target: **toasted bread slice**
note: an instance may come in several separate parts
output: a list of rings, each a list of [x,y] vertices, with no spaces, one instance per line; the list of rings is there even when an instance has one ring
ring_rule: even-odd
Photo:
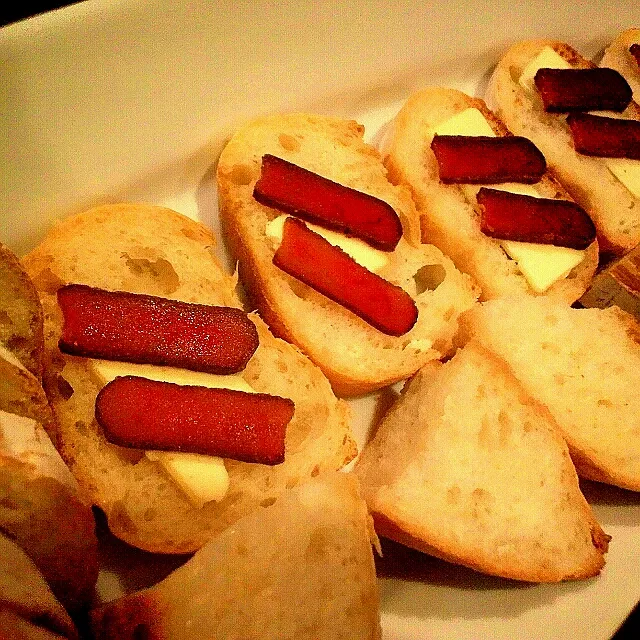
[[[371,545],[369,517],[354,475],[337,472],[321,476],[281,495],[275,502],[243,518],[204,547],[188,562],[155,586],[112,602],[92,612],[96,640],[137,638],[145,632],[158,639],[185,640],[193,638],[314,639],[374,640],[381,637],[378,607],[378,591]]]
[[[640,28],[629,28],[618,35],[605,50],[599,66],[615,69],[626,79],[633,91],[633,98],[636,103],[640,103],[640,67],[636,59],[630,52],[630,47],[634,44],[640,45]]]
[[[530,138],[543,153],[550,169],[578,204],[586,210],[596,225],[600,249],[606,259],[624,253],[640,243],[640,198],[627,188],[609,169],[605,159],[578,154],[574,148],[571,132],[562,115],[545,113],[541,99],[535,89],[526,89],[520,83],[523,69],[548,46],[573,68],[588,68],[596,66],[569,46],[557,41],[540,39],[520,42],[509,48],[498,63],[489,81],[485,98],[488,105],[505,123],[513,133]],[[621,116],[640,121],[640,107],[632,101]]]
[[[511,259],[498,241],[482,233],[475,194],[481,185],[471,189],[440,182],[438,164],[431,145],[437,127],[468,109],[476,109],[481,113],[495,135],[500,137],[511,135],[507,128],[487,107],[481,99],[473,98],[458,90],[432,87],[412,94],[387,129],[381,143],[381,151],[392,182],[410,187],[420,215],[423,241],[434,244],[450,257],[460,270],[471,275],[480,286],[483,300],[518,293],[541,294],[572,303],[585,291],[598,263],[598,249],[596,241],[585,251],[582,261],[564,277],[558,279],[542,291],[537,291],[531,286],[515,260]],[[532,187],[541,197],[571,200],[570,196],[548,172]],[[520,185],[511,185],[514,190]]]
[[[69,615],[55,597],[36,566],[33,562],[16,543],[0,533],[0,556],[3,560],[0,564],[0,637],[8,639],[33,640],[52,640],[66,638],[72,640],[78,637],[77,631]]]
[[[285,463],[274,466],[225,460],[231,483],[225,499],[196,508],[182,491],[141,451],[109,445],[95,419],[95,400],[101,385],[91,376],[87,359],[62,354],[57,347],[62,323],[55,292],[62,284],[79,283],[108,289],[150,294],[192,302],[240,307],[235,278],[224,273],[212,250],[216,243],[214,236],[202,225],[171,210],[148,205],[121,204],[99,207],[63,221],[23,261],[38,289],[45,309],[45,334],[48,366],[45,372],[46,389],[59,422],[59,446],[61,454],[93,502],[105,512],[112,533],[131,544],[150,551],[173,553],[191,552],[255,507],[272,502],[286,487],[297,484],[323,470],[339,468],[355,456],[355,444],[351,437],[346,403],[336,400],[323,373],[290,345],[273,337],[258,316],[251,316],[259,332],[260,345],[241,376],[257,391],[290,398],[295,402],[295,414],[287,429]]]
[[[640,492],[640,430],[637,425],[640,412],[640,328],[632,316],[615,307],[604,309],[576,309],[559,305],[550,300],[530,299],[492,301],[479,305],[463,317],[460,339],[470,335],[506,362],[528,393],[547,406],[561,429],[579,474],[587,478]]]
[[[94,517],[89,504],[85,502],[77,484],[50,440],[48,433],[55,435],[55,421],[43,389],[38,379],[20,361],[18,357],[0,345],[0,529],[18,543],[31,558],[50,585],[55,595],[68,610],[77,610],[91,602],[98,573],[98,556]],[[26,307],[33,308],[30,292],[34,287],[24,285],[25,280],[21,278],[23,283],[15,293],[27,292]],[[25,344],[39,341],[28,334],[25,324]],[[12,308],[20,308],[22,303],[13,299]],[[42,308],[32,315],[42,318]],[[41,347],[36,350],[40,358],[43,351]]]
[[[362,140],[364,128],[356,122],[303,114],[289,114],[261,118],[248,123],[233,136],[221,154],[217,169],[221,220],[231,252],[238,260],[240,278],[257,308],[275,333],[294,343],[323,369],[337,393],[348,395],[360,394],[392,383],[408,376],[426,362],[443,356],[449,349],[458,313],[471,305],[478,295],[471,280],[456,270],[452,262],[431,245],[419,246],[419,221],[408,190],[389,184],[378,153]],[[267,224],[281,215],[280,211],[256,202],[252,191],[261,171],[261,159],[264,154],[272,154],[336,182],[382,199],[393,207],[401,220],[404,236],[394,251],[387,254],[387,263],[377,271],[378,275],[402,288],[415,299],[419,312],[417,322],[409,332],[399,337],[385,335],[348,310],[283,272],[271,262],[279,242],[266,234]],[[423,275],[427,284],[418,282]]]
[[[471,342],[446,363],[429,363],[409,381],[402,395],[382,421],[372,441],[366,446],[354,470],[361,480],[365,497],[379,534],[428,553],[486,573],[526,581],[549,582],[590,577],[600,572],[608,542],[583,496],[566,446],[549,412],[527,395],[503,363],[478,345]]]
[[[32,373],[38,378],[42,375],[43,339],[43,322],[42,309],[35,288],[25,272],[17,257],[6,247],[0,243],[0,311],[0,343],[9,351]]]

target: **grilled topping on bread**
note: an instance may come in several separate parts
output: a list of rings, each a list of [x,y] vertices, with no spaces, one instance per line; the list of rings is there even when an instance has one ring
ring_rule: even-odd
[[[313,223],[362,239],[373,247],[387,251],[393,251],[402,236],[402,227],[399,217],[389,204],[370,195],[342,185],[273,155],[265,154],[262,158],[261,175],[254,188],[253,194],[258,202],[281,210]]]
[[[234,373],[244,368],[258,346],[258,336],[255,326],[243,311],[236,308],[187,303],[148,295],[107,291],[83,285],[66,285],[57,291],[58,301],[64,316],[64,324],[59,343],[60,350],[68,354],[132,362],[173,366],[212,373]]]
[[[354,313],[372,326],[388,335],[400,336],[408,332],[414,325],[419,314],[415,302],[404,290],[358,264],[346,253],[306,227],[304,222],[290,217],[285,222],[282,242],[274,255],[273,262],[278,267]]]
[[[96,418],[105,431],[105,436],[110,442],[127,447],[158,450],[171,450],[232,458],[241,461],[274,465],[284,461],[284,446],[286,427],[294,414],[294,403],[289,399],[263,394],[247,393],[228,389],[178,385],[150,380],[134,376],[117,377],[101,390],[96,400]]]
[[[594,240],[596,233],[594,224],[584,210],[572,201],[532,197],[484,187],[478,193],[478,201],[482,215],[482,231],[489,236],[502,239],[553,245],[585,250]]]
[[[535,73],[534,82],[536,87],[540,93],[546,112],[557,112],[601,110],[623,111],[628,105],[632,98],[632,91],[626,80],[616,70],[605,68],[573,68],[567,69],[541,68]]]
[[[572,113],[567,117],[567,122],[571,130],[576,151],[586,155],[605,157],[624,158],[640,160],[640,121],[608,117],[584,113]]]
[[[531,184],[538,182],[546,170],[546,162],[544,157],[531,141],[523,137],[513,136],[496,137],[488,136],[444,135],[435,134],[431,146],[438,162],[440,179],[443,183],[492,184],[510,181]]]

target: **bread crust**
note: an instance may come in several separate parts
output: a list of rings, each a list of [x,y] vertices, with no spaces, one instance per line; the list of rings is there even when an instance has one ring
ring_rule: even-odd
[[[382,142],[385,165],[393,183],[407,185],[411,190],[421,216],[422,242],[432,242],[454,261],[459,269],[475,278],[482,290],[482,299],[525,293],[540,295],[532,290],[514,261],[509,258],[497,241],[482,233],[478,208],[476,204],[468,202],[462,190],[456,185],[443,184],[440,180],[437,162],[430,147],[435,126],[467,108],[479,109],[497,136],[513,135],[508,128],[487,106],[481,98],[473,98],[462,92],[454,89],[432,87],[421,90],[411,95],[392,123]],[[598,247],[595,241],[587,248],[583,261],[565,278],[558,280],[542,294],[571,304],[584,293],[595,271],[598,261]],[[535,186],[543,197],[572,200],[571,196],[547,171]]]
[[[252,509],[277,497],[284,489],[324,470],[340,468],[357,453],[350,433],[347,404],[336,399],[322,373],[293,347],[273,337],[259,317],[252,315],[261,343],[241,376],[257,391],[293,398],[297,408],[287,431],[285,463],[272,467],[226,460],[231,485],[225,499],[218,503],[210,502],[201,509],[194,508],[183,493],[141,452],[108,444],[95,420],[94,407],[99,385],[92,379],[86,359],[62,354],[57,347],[62,318],[55,298],[58,287],[74,282],[108,289],[152,294],[192,302],[240,307],[235,277],[225,274],[213,253],[216,242],[211,232],[202,225],[171,210],[144,204],[122,204],[101,206],[60,222],[23,261],[38,290],[45,310],[46,363],[45,386],[59,424],[57,443],[61,454],[92,501],[105,512],[111,532],[127,542],[145,550],[164,553],[189,553]]]
[[[640,242],[640,199],[635,196],[610,172],[602,158],[579,155],[575,152],[570,130],[561,116],[546,113],[539,95],[527,92],[518,82],[523,69],[545,46],[549,46],[572,66],[578,68],[591,68],[596,66],[567,44],[547,39],[521,41],[510,47],[499,61],[490,78],[485,95],[486,102],[514,133],[530,138],[546,157],[550,169],[571,195],[588,213],[596,225],[600,249],[605,259],[624,254]],[[640,120],[640,107],[632,101],[623,113],[625,117]]]
[[[449,351],[458,313],[473,303],[478,293],[471,279],[457,271],[452,262],[431,245],[420,245],[419,221],[408,190],[390,185],[378,153],[362,141],[364,128],[353,121],[303,114],[287,114],[256,119],[239,129],[222,152],[217,168],[221,220],[230,251],[238,261],[240,278],[252,301],[274,332],[295,344],[322,368],[338,395],[359,395],[405,378],[429,360],[441,357]],[[266,153],[273,154],[337,182],[385,200],[396,210],[402,222],[404,237],[378,275],[405,289],[414,298],[419,310],[418,322],[410,331],[401,337],[386,336],[349,311],[286,274],[271,263],[277,244],[265,235],[266,224],[281,213],[254,200],[253,187],[260,174],[261,156]],[[425,265],[433,265],[441,271],[442,282],[435,289],[417,293],[414,275]]]
[[[640,44],[640,28],[629,28],[618,35],[605,50],[599,66],[615,69],[626,79],[633,91],[633,98],[636,103],[640,103],[640,67],[635,59],[631,54],[629,49],[632,44]]]

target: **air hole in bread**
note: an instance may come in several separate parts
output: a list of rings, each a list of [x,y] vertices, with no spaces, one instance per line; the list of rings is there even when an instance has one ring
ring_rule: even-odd
[[[65,400],[69,400],[72,396],[74,392],[74,388],[63,376],[59,375],[56,378],[56,387],[57,391],[61,397]]]
[[[229,177],[232,182],[237,185],[242,186],[248,185],[257,177],[254,169],[252,166],[245,164],[235,164],[232,169]]]
[[[443,265],[439,264],[435,264],[431,265],[424,265],[413,275],[416,286],[416,292],[418,295],[426,291],[433,291],[443,282],[446,276],[446,271]]]
[[[163,258],[152,260],[145,258],[134,258],[124,252],[122,256],[125,260],[126,265],[130,272],[138,279],[144,279],[149,281],[149,284],[154,285],[162,293],[168,295],[174,293],[177,289],[180,283],[179,278],[175,270],[169,261]]]
[[[276,497],[272,497],[264,499],[260,502],[260,507],[268,507],[273,505],[276,501]]]
[[[292,152],[296,152],[300,150],[301,144],[299,140],[295,137],[289,134],[281,133],[278,139],[280,145],[286,150]]]

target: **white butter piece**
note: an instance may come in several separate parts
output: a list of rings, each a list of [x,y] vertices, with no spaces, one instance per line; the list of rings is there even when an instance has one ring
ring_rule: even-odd
[[[222,458],[196,454],[165,451],[147,451],[146,455],[152,462],[157,462],[183,491],[194,505],[199,508],[209,501],[221,501],[226,494],[229,486],[229,477]],[[171,367],[129,363],[94,359],[89,359],[91,373],[98,385],[103,386],[118,376],[134,375],[153,380],[183,385],[193,385],[214,388],[227,388],[248,392],[254,392],[251,386],[239,375],[216,375]]]
[[[530,243],[500,240],[500,244],[510,258],[517,262],[519,268],[532,290],[542,294],[555,282],[567,276],[570,271],[584,259],[584,251],[569,248]],[[477,108],[468,108],[438,125],[434,131],[441,135],[496,136],[482,113]],[[504,183],[486,186],[492,188],[534,197],[541,197],[534,185],[519,183]],[[470,202],[475,200],[479,185],[459,185]],[[551,53],[564,62],[553,50],[547,47]]]
[[[374,248],[358,238],[353,238],[332,230],[326,229],[317,225],[306,222],[305,223],[309,228],[323,237],[331,244],[339,247],[358,263],[362,266],[373,272],[378,272],[388,264],[389,258],[389,253]],[[268,223],[265,232],[267,236],[274,239],[279,243],[282,241],[284,222],[288,216],[283,214]]]
[[[545,46],[539,54],[526,65],[519,79],[520,84],[527,90],[532,92],[536,90],[534,79],[536,72],[541,68],[568,69],[572,66],[549,46]],[[602,158],[611,173],[636,197],[640,199],[640,161],[630,159]],[[615,112],[593,111],[594,115],[623,118],[624,116]]]
[[[537,56],[531,60],[524,68],[519,79],[520,85],[529,92],[537,92],[534,81],[535,75],[540,68],[565,69],[571,68],[571,65],[550,46],[545,46]]]
[[[584,258],[584,251],[570,248],[531,243],[502,240],[501,245],[508,255],[517,262],[520,270],[533,290],[541,294],[558,280],[567,276]]]

